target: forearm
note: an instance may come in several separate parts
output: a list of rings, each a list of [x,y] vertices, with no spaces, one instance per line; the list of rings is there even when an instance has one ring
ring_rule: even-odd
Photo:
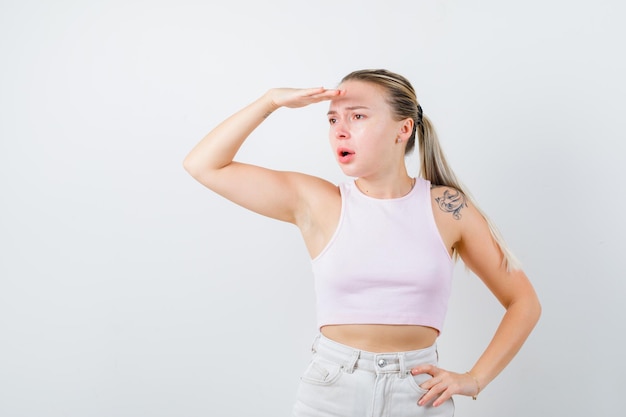
[[[519,351],[539,319],[541,308],[537,298],[533,295],[512,303],[507,309],[500,324],[487,348],[470,371],[471,375],[475,378],[481,390],[485,388],[510,362]]]
[[[231,163],[245,140],[277,107],[266,93],[258,99],[219,124],[200,141],[191,151],[184,160],[184,167],[194,177],[202,173],[213,170],[217,170]]]

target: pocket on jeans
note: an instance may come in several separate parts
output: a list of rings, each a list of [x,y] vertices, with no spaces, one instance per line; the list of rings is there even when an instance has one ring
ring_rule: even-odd
[[[338,380],[343,372],[343,366],[315,355],[306,369],[301,378],[302,381],[318,385],[331,385]]]
[[[420,394],[422,395],[427,393],[429,391],[419,386],[433,377],[429,374],[423,373],[425,374],[412,375],[410,374],[406,377],[409,381],[409,383],[412,387],[414,389]]]

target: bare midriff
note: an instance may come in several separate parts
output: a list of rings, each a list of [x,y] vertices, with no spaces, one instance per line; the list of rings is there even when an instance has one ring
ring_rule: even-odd
[[[438,331],[434,328],[416,325],[390,325],[368,324],[347,324],[345,325],[329,325],[321,327],[321,333],[329,339],[356,349],[377,353],[386,352],[397,352],[415,350],[426,348],[432,346],[435,342],[438,336]]]

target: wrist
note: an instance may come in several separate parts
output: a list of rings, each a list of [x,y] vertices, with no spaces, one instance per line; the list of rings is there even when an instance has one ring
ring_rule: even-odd
[[[466,374],[470,376],[473,380],[476,386],[476,391],[474,395],[472,395],[472,399],[476,401],[477,397],[480,393],[482,388],[477,378],[469,371],[467,371]]]
[[[274,89],[269,89],[261,98],[262,103],[263,101],[264,117],[268,117],[272,113],[277,110],[282,106],[277,104],[274,98]]]

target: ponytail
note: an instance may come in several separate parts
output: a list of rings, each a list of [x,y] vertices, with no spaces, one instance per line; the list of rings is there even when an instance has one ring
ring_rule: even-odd
[[[444,185],[461,190],[461,185],[454,173],[449,166],[442,150],[434,127],[430,121],[426,116],[421,115],[421,120],[418,121],[417,127],[420,161],[420,176],[430,181],[433,186],[440,186]]]

